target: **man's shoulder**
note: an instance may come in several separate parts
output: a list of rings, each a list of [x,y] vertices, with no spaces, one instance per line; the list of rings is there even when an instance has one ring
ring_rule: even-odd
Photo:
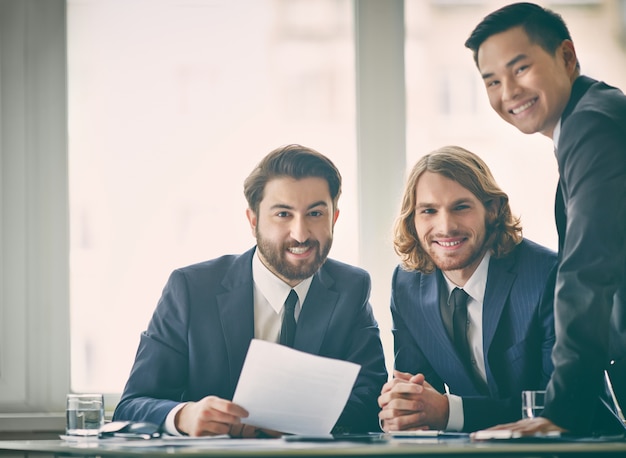
[[[415,282],[420,283],[423,281],[434,281],[437,279],[437,275],[441,275],[438,268],[434,271],[430,273],[424,273],[420,271],[416,270],[412,270],[404,268],[403,265],[399,264],[395,268],[393,272],[393,279],[392,281],[394,285],[411,284]]]
[[[363,281],[370,282],[370,275],[366,270],[356,266],[339,261],[335,259],[328,258],[324,263],[320,269],[319,274],[322,278],[326,275],[332,278],[335,282],[358,281]]]
[[[330,275],[351,275],[361,277],[369,277],[369,273],[363,268],[330,258],[327,258],[321,268]]]
[[[535,256],[551,259],[556,259],[557,255],[556,251],[550,248],[533,241],[527,238],[523,238],[521,242],[516,246],[516,249],[523,253],[530,255]]]
[[[612,86],[603,81],[594,80],[593,78],[584,77],[589,83],[589,91],[585,94],[591,97],[595,96],[596,97],[605,98],[613,100],[617,104],[623,106],[626,104],[626,96],[622,89]]]
[[[612,119],[622,125],[626,120],[626,96],[623,91],[604,82],[600,81],[584,76],[580,76],[574,83],[570,101],[564,112],[565,119],[572,115],[581,116],[600,116]],[[568,123],[565,120],[563,128],[566,128]]]
[[[239,264],[243,266],[247,264],[251,264],[252,256],[254,252],[254,248],[242,254],[227,254],[208,260],[177,268],[175,272],[181,273],[185,275],[201,275],[213,272],[219,272],[226,273],[230,268]]]
[[[551,270],[556,264],[558,259],[557,254],[555,251],[545,246],[539,244],[529,239],[524,238],[516,247],[510,255],[520,268],[526,268],[530,270],[539,269],[547,271]]]

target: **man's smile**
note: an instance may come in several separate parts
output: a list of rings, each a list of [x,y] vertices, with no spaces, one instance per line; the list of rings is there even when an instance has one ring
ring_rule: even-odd
[[[434,243],[439,246],[443,248],[450,249],[454,249],[460,247],[467,239],[466,237],[458,238],[458,237],[453,239],[449,238],[447,239],[433,240]]]
[[[538,98],[535,98],[517,107],[510,109],[509,112],[510,113],[514,115],[517,115],[525,111],[535,104],[538,100]]]

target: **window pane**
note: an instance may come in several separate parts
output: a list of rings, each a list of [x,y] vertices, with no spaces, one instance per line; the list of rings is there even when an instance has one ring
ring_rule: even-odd
[[[355,264],[357,260],[356,154],[352,9],[348,0],[68,0],[70,218],[71,230],[71,296],[72,390],[120,393],[128,375],[141,332],[145,328],[170,272],[175,268],[228,253],[240,253],[255,244],[244,213],[243,180],[262,156],[281,144],[300,143],[314,148],[330,157],[343,173],[344,186],[332,257]]]

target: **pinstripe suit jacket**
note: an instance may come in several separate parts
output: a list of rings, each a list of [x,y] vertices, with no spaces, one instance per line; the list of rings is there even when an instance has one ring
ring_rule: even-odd
[[[444,383],[448,385],[452,393],[462,397],[464,410],[464,430],[468,432],[519,419],[521,415],[521,390],[545,388],[553,369],[551,354],[554,338],[553,298],[556,257],[555,253],[528,240],[523,240],[508,256],[498,259],[490,258],[483,308],[483,347],[489,395],[481,395],[457,354],[442,321],[439,305],[440,271],[429,274],[405,271],[399,267],[395,269],[392,282],[391,310],[394,323],[395,369],[411,373],[423,373],[430,384],[440,392],[444,393]]]

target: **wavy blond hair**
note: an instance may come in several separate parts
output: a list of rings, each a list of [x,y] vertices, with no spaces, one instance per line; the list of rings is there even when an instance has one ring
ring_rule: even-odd
[[[425,171],[439,174],[458,183],[476,196],[486,209],[486,244],[494,257],[501,257],[511,252],[522,239],[522,227],[519,218],[513,216],[510,208],[508,195],[500,189],[488,167],[482,159],[473,153],[458,146],[444,146],[422,157],[414,166],[406,182],[400,214],[394,225],[394,249],[401,259],[401,264],[404,269],[430,273],[434,271],[436,267],[431,258],[421,246],[415,226],[416,188],[419,179]]]

